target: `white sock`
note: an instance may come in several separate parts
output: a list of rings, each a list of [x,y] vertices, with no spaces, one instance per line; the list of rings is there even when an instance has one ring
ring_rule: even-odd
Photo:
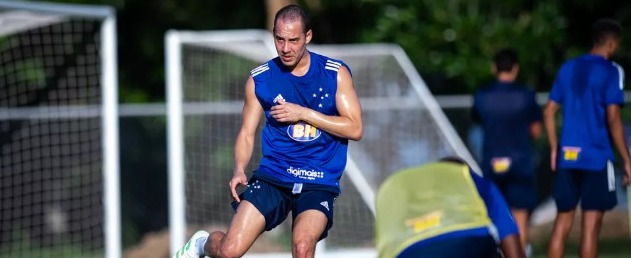
[[[203,237],[196,240],[196,245],[198,249],[198,253],[201,257],[201,255],[205,255],[204,247],[207,241],[208,237]]]

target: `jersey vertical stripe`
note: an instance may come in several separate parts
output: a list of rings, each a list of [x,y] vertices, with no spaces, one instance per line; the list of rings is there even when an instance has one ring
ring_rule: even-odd
[[[618,64],[614,62],[613,61],[613,65],[617,68],[619,77],[619,87],[622,91],[624,88],[624,80],[625,74],[623,68]]]

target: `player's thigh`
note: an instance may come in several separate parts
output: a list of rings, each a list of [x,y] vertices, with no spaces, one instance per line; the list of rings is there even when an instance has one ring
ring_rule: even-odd
[[[565,169],[558,169],[555,173],[553,196],[555,200],[557,208],[560,212],[570,211],[575,209],[580,199],[581,193],[581,187],[582,175],[579,170]]]
[[[240,195],[242,200],[246,200],[250,203],[261,213],[264,218],[265,224],[265,230],[268,231],[274,228],[285,220],[292,206],[292,198],[291,193],[286,190],[261,180],[254,179],[250,181],[247,189]],[[236,211],[237,210],[237,206],[235,202],[232,203]]]
[[[226,255],[242,256],[249,249],[258,237],[264,230],[266,225],[264,216],[253,204],[246,200],[241,200],[227,232],[220,245],[220,252]]]
[[[581,209],[586,210],[605,211],[614,208],[617,203],[615,184],[615,180],[613,170],[609,171],[605,170],[599,171],[584,171],[583,174],[584,179],[581,183],[582,192],[581,199]]]
[[[533,210],[537,203],[537,192],[536,181],[534,175],[528,174],[521,174],[512,178],[507,184],[505,189],[504,196],[509,206],[514,209],[525,210]]]
[[[294,240],[307,239],[314,239],[316,242],[325,238],[328,234],[328,230],[333,226],[333,215],[334,203],[337,197],[337,194],[326,191],[311,191],[302,193],[294,200],[294,204],[292,209],[293,219],[294,219],[292,228]]]

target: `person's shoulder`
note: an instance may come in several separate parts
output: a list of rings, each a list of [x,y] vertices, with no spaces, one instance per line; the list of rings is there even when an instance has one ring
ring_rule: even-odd
[[[624,75],[624,70],[622,66],[617,63],[613,61],[607,61],[609,62],[609,66],[611,70],[613,70],[618,73]]]
[[[498,89],[497,85],[498,86],[496,82],[490,82],[492,83],[487,83],[482,85],[479,87],[474,91],[474,95],[482,95],[496,90]]]
[[[337,72],[339,72],[340,67],[345,67],[350,73],[350,67],[342,60],[334,58],[329,57],[315,52],[310,51],[311,56],[311,60],[316,64],[326,70]]]
[[[258,66],[250,71],[250,75],[254,78],[261,78],[266,77],[272,72],[269,72],[270,70],[275,68],[278,66],[277,63],[279,61],[279,57],[278,57],[271,59],[264,63]]]
[[[536,93],[534,89],[528,85],[520,83],[514,83],[514,85],[513,89],[514,89],[517,91],[527,94],[534,94]]]

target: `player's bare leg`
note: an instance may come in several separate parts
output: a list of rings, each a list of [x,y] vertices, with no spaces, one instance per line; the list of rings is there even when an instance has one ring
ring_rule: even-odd
[[[511,212],[518,226],[519,231],[520,235],[520,240],[521,244],[525,252],[525,250],[528,245],[528,221],[529,215],[528,210],[524,209],[511,209]]]
[[[564,256],[565,246],[566,240],[572,225],[574,217],[575,210],[570,210],[572,211],[559,212],[556,217],[554,227],[552,234],[550,238],[550,242],[548,250],[548,258],[561,258]]]
[[[306,210],[297,216],[294,222],[292,233],[292,254],[293,258],[313,258],[315,253],[315,249],[319,238],[325,230],[328,220],[325,214],[317,210]]]
[[[583,211],[582,216],[582,224],[581,243],[580,258],[597,258],[597,248],[598,238],[600,231],[602,223],[604,212],[592,210]]]
[[[265,225],[265,218],[249,201],[242,200],[238,207],[228,230],[225,234],[222,232],[213,232],[204,246],[204,250],[206,254],[213,258],[233,258],[242,257],[252,245],[258,237],[264,231]]]

